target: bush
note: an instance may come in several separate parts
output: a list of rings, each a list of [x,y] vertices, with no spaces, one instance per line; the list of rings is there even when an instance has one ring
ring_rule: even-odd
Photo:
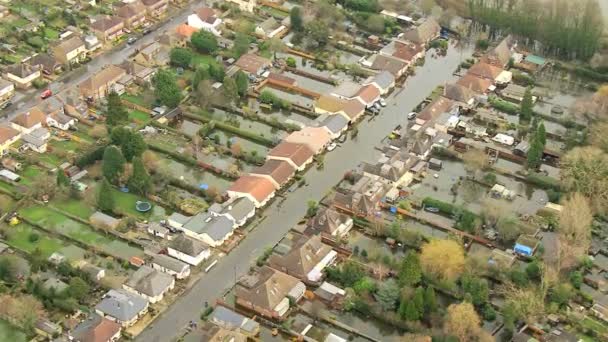
[[[558,192],[560,191],[560,187],[559,180],[552,177],[546,176],[539,173],[530,172],[526,177],[526,181],[530,183],[543,189],[547,190],[551,189]]]
[[[478,41],[477,39],[476,46],[477,48],[482,50],[486,50],[489,46],[489,42],[485,39],[479,39]]]
[[[296,63],[297,63],[295,59],[296,58],[290,57],[289,56],[286,60],[287,67],[288,66],[292,68],[296,68]]]
[[[490,97],[489,102],[492,107],[507,114],[516,115],[519,113],[520,109],[518,106],[512,103],[503,100],[497,97]]]
[[[48,83],[45,81],[41,79],[37,79],[33,81],[32,84],[34,88],[39,89],[46,87]]]
[[[39,234],[35,233],[31,233],[28,238],[28,241],[32,243],[34,243],[38,241],[40,237]]]
[[[478,219],[477,215],[470,211],[456,207],[455,205],[445,202],[428,197],[421,201],[425,207],[433,207],[439,209],[439,212],[445,215],[453,217],[456,221],[456,228],[464,231],[471,232],[475,229]]]
[[[513,71],[513,81],[514,83],[525,87],[534,86],[536,82],[535,83],[535,79],[531,76],[527,74],[517,71]]]

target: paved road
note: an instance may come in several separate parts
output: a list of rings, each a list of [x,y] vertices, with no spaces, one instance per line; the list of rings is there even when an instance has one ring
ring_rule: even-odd
[[[337,149],[326,156],[324,160],[325,167],[322,171],[314,168],[308,171],[305,177],[309,185],[286,195],[287,199],[280,204],[276,201],[264,211],[267,218],[253,231],[230,253],[220,260],[208,274],[204,274],[199,281],[144,331],[138,336],[137,341],[156,342],[166,342],[176,338],[191,319],[197,321],[205,301],[212,303],[233,285],[236,277],[246,274],[257,258],[266,247],[275,245],[305,214],[308,199],[320,200],[328,190],[340,180],[345,172],[354,168],[363,160],[371,161],[378,157],[379,152],[373,148],[397,125],[404,122],[406,114],[434,90],[439,85],[452,79],[452,73],[461,61],[461,53],[454,48],[450,48],[449,55],[439,60],[428,57],[425,66],[417,69],[416,75],[408,80],[404,91],[395,91],[388,101],[389,105],[374,120],[361,122],[359,126],[359,134],[355,140],[350,139]],[[463,54],[462,60],[470,56],[470,50]]]
[[[72,87],[77,85],[99,70],[106,65],[111,64],[118,64],[123,62],[138,49],[154,41],[165,32],[173,30],[180,24],[187,22],[187,16],[192,13],[194,9],[204,5],[205,1],[195,1],[187,6],[156,28],[148,35],[142,37],[132,45],[125,45],[103,54],[96,57],[91,61],[80,68],[73,71],[65,77],[49,85],[55,94],[59,94]],[[40,91],[30,91],[15,102],[10,108],[5,111],[0,112],[0,116],[10,119],[23,111],[36,105],[42,101],[39,97]]]

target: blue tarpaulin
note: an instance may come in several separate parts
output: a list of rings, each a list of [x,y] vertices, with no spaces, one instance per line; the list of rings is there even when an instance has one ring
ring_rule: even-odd
[[[394,214],[398,213],[397,212],[397,207],[393,206],[390,207],[390,212]]]
[[[532,256],[533,252],[532,248],[527,246],[516,243],[514,247],[514,251],[517,253],[528,256]]]
[[[207,190],[209,187],[209,185],[207,184],[203,184],[205,183],[199,185],[199,189],[203,190]]]

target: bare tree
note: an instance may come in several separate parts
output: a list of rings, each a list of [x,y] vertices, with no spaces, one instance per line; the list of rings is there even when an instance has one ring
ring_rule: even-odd
[[[451,281],[455,281],[464,270],[465,260],[464,251],[461,245],[454,241],[445,239],[446,240],[433,240],[422,246],[420,261],[423,271],[428,275],[435,277],[440,280]]]
[[[473,173],[476,177],[480,171],[488,169],[489,165],[489,157],[484,151],[476,149],[470,149],[463,154],[462,157],[463,162],[467,171]]]
[[[595,147],[577,147],[568,152],[561,160],[561,179],[564,186],[567,190],[581,193],[589,199],[593,210],[598,213],[604,213],[608,212],[608,155],[601,150]]]
[[[608,120],[603,122],[598,122],[591,126],[590,133],[591,143],[592,145],[601,149],[605,152],[608,152],[608,134],[605,133],[608,132]]]
[[[462,302],[462,303],[450,305],[447,310],[447,316],[444,325],[444,329],[447,334],[456,337],[460,342],[477,341],[491,341],[493,340],[480,326],[481,321],[472,304],[467,302]]]
[[[593,215],[588,200],[579,193],[575,193],[563,202],[563,208],[559,215],[559,228],[558,230],[560,246],[560,268],[568,268],[577,264],[579,259],[586,254],[591,242],[591,226],[593,219]]]

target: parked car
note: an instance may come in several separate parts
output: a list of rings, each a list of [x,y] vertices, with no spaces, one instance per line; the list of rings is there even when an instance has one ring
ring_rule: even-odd
[[[373,107],[379,110],[383,107],[378,103],[380,102],[377,102],[373,104]]]
[[[127,44],[131,45],[135,43],[137,40],[137,38],[135,37],[129,37],[127,40]]]
[[[46,90],[42,92],[40,98],[41,96],[41,100],[42,98],[43,100],[48,98],[52,96],[53,94],[51,90],[50,89],[46,89]]]
[[[384,98],[380,98],[379,102],[378,100],[379,104],[383,107],[386,107],[387,105],[387,104]]]
[[[424,209],[428,212],[434,213],[438,213],[439,211],[439,209],[435,207],[425,207]]]
[[[147,35],[151,33],[153,31],[149,28],[145,28],[142,32],[143,35]]]
[[[416,118],[417,114],[416,112],[411,112],[407,115],[407,119],[410,120],[412,120]]]
[[[332,143],[328,145],[327,150],[328,151],[333,151],[337,146],[337,144],[336,143]]]

